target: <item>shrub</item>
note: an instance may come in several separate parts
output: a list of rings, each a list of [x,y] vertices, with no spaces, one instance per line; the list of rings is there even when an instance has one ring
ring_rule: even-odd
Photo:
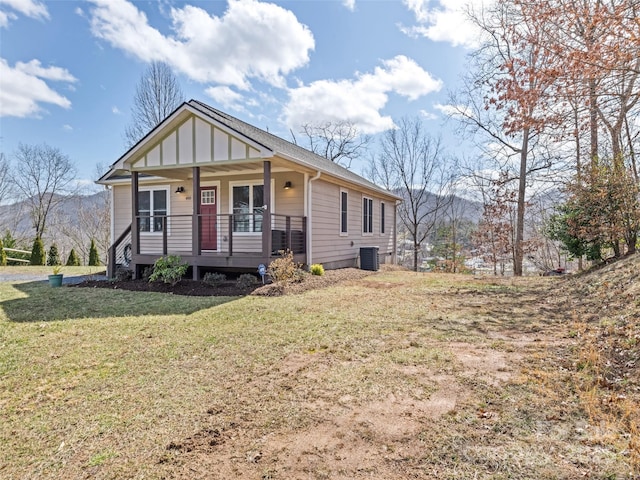
[[[0,239],[0,266],[6,266],[7,264],[7,257],[3,244],[2,239]]]
[[[225,274],[216,272],[207,272],[203,278],[203,282],[213,287],[217,286],[226,281],[227,278]]]
[[[33,244],[30,261],[31,265],[41,265],[41,266],[45,265],[45,252],[44,245],[40,237],[36,237]]]
[[[309,269],[311,274],[314,275],[320,276],[324,275],[325,272],[322,264],[312,264]]]
[[[67,259],[66,266],[80,266],[80,261],[75,251],[76,250],[72,248]]]
[[[49,250],[47,260],[47,264],[50,266],[54,266],[61,265],[61,263],[59,253],[56,244],[54,244],[56,243],[52,244]]]
[[[94,239],[91,239],[91,241],[89,253],[89,260],[88,265],[91,266],[100,266],[101,264],[97,248]]]
[[[274,260],[269,264],[268,271],[271,278],[274,282],[299,281],[303,280],[305,271],[304,273],[300,265],[295,263],[293,259],[293,252],[289,250],[282,252],[282,256]]]
[[[129,269],[124,267],[118,266],[116,270],[114,277],[115,281],[127,281],[132,279],[133,277],[133,272]]]
[[[188,264],[182,262],[181,257],[177,255],[166,255],[168,256],[161,257],[156,260],[153,267],[153,273],[149,276],[149,281],[154,281],[161,280],[162,282],[174,285],[179,282],[188,269]]]
[[[147,266],[142,270],[141,275],[141,279],[144,281],[150,281],[150,277],[152,276],[154,271],[154,267],[152,266]]]
[[[258,279],[253,275],[249,273],[246,273],[239,276],[236,282],[236,286],[239,288],[248,288],[254,285],[258,282]]]

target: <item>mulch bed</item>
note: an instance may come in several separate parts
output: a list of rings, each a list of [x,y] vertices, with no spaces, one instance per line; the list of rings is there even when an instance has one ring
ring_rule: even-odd
[[[277,296],[301,293],[308,290],[327,287],[341,282],[360,279],[376,272],[352,268],[328,270],[321,276],[307,275],[302,282],[282,282],[263,285],[259,283],[247,288],[239,288],[235,281],[228,281],[216,286],[212,286],[202,281],[182,280],[175,285],[166,284],[161,282],[150,282],[142,280],[104,281],[89,280],[70,286],[84,288],[104,288],[137,291],[155,292],[188,296],[244,296],[248,295]]]

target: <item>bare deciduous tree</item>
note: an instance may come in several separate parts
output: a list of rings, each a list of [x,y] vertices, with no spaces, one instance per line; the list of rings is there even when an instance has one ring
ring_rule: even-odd
[[[11,193],[11,187],[12,183],[10,177],[10,164],[4,153],[0,153],[0,204],[1,204],[8,199]]]
[[[27,204],[36,236],[41,238],[46,228],[47,218],[52,209],[62,201],[65,195],[72,194],[76,189],[75,181],[76,169],[71,160],[58,149],[45,144],[39,145],[30,145],[20,144],[15,155],[16,164],[11,176],[13,185],[20,198]]]
[[[98,250],[102,255],[102,260],[106,265],[108,251],[110,244],[110,192],[100,192],[90,196],[78,196],[72,199],[74,209],[73,218],[67,214],[60,219],[60,230],[70,247],[74,248],[82,260],[83,264],[87,264],[89,257],[89,246],[92,238],[95,242]]]
[[[125,141],[128,148],[134,145],[145,135],[160,123],[184,101],[184,94],[176,78],[168,64],[161,62],[153,62],[141,77],[137,85],[131,111],[132,117],[132,123],[125,130]]]
[[[314,124],[308,123],[303,125],[300,133],[305,137],[306,147],[313,152],[347,168],[350,168],[353,161],[361,157],[366,150],[371,140],[370,136],[360,134],[356,126],[350,122],[339,122],[337,123],[328,122],[321,124]],[[297,144],[297,140],[292,131],[293,142]]]
[[[398,217],[412,240],[414,253],[413,258],[413,270],[418,271],[418,256],[422,244],[432,232],[445,208],[453,198],[448,191],[452,184],[452,175],[442,151],[440,141],[432,138],[424,131],[422,123],[418,117],[412,120],[403,119],[397,128],[385,132],[381,141],[381,152],[371,160],[371,175],[372,179],[403,198],[403,202],[398,208]]]

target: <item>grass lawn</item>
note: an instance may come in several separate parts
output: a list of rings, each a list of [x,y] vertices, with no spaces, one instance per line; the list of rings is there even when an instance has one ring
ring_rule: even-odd
[[[556,279],[521,279],[501,280],[396,271],[383,273],[331,287],[283,297],[192,297],[108,289],[52,288],[41,282],[0,282],[0,479],[151,478],[345,479],[350,478],[470,478],[487,479],[632,478],[632,471],[621,447],[605,438],[605,433],[586,416],[570,381],[573,365],[568,357],[575,342],[566,313],[547,303]]]

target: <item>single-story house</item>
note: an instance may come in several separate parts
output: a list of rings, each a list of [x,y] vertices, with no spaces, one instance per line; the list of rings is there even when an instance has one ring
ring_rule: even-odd
[[[110,188],[112,209],[111,222],[112,246],[109,253],[109,275],[113,276],[117,265],[127,265],[138,278],[144,266],[152,265],[162,255],[178,255],[192,267],[193,279],[198,279],[204,270],[256,271],[260,264],[267,265],[283,251],[292,250],[296,262],[306,265],[321,263],[328,269],[358,266],[361,247],[368,254],[377,248],[379,263],[394,262],[396,252],[396,207],[399,197],[335,163],[294,144],[195,100],[184,103],[114,163],[97,182]]]

